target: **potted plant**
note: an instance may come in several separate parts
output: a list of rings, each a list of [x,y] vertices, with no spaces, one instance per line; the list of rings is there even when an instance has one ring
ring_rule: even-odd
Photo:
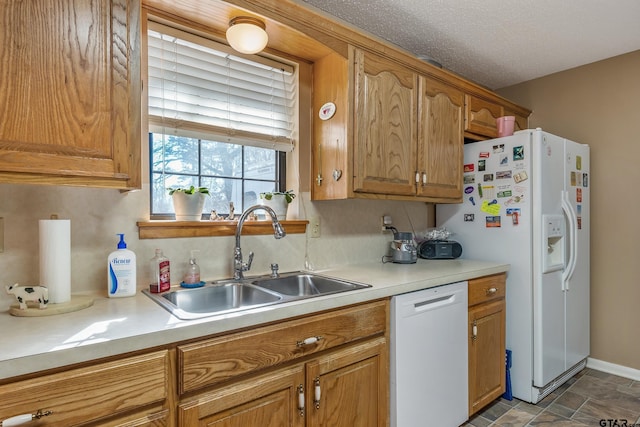
[[[200,221],[201,219],[206,196],[210,195],[208,188],[204,187],[197,187],[191,186],[188,188],[169,188],[169,193],[172,197],[176,219],[179,221]]]
[[[287,212],[289,203],[291,203],[296,196],[295,195],[292,190],[288,190],[284,192],[266,192],[260,193],[260,203],[273,209],[276,214],[278,220],[282,220],[286,219]]]

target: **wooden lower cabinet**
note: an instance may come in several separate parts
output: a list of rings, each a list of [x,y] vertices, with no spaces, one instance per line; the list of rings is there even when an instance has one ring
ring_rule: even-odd
[[[0,421],[26,414],[48,413],[32,424],[37,426],[166,427],[184,426],[253,427],[386,427],[389,419],[389,360],[388,349],[389,299],[365,303],[229,333],[193,342],[171,345],[166,349],[99,362],[88,362],[83,366],[22,378],[0,385]]]
[[[304,383],[304,370],[302,365],[297,365],[288,368],[277,370],[271,373],[237,382],[209,393],[203,394],[194,400],[178,405],[178,425],[188,427],[202,426],[239,427],[262,426],[266,427],[277,426],[304,426],[305,417],[298,407],[300,390]]]
[[[165,350],[69,370],[61,372],[13,382],[0,386],[0,421],[25,414],[48,414],[32,424],[40,426],[75,426],[89,424],[103,426],[170,426],[170,411],[168,397],[170,393],[169,352]]]
[[[469,354],[469,415],[471,416],[503,394],[506,386],[505,346],[506,322],[505,285],[506,278],[505,274],[499,274],[469,281],[469,340],[468,344]]]
[[[388,417],[388,361],[385,337],[380,337],[323,354],[304,363],[299,363],[265,374],[241,380],[200,395],[178,406],[178,427],[204,426],[237,427],[268,427],[272,426],[311,427],[365,427],[386,426]]]
[[[306,364],[307,406],[307,427],[381,427],[387,425],[388,415],[388,362],[386,341],[383,337],[328,354]],[[316,401],[316,388],[320,390],[320,399]]]
[[[182,345],[177,346],[179,404],[177,411],[178,427],[202,426],[251,427],[255,426],[364,427],[386,426],[388,422],[389,370],[388,344],[386,336],[389,322],[389,300],[380,300],[271,324]]]

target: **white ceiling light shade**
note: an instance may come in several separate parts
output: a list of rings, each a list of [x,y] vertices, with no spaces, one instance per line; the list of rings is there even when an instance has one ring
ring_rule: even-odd
[[[226,33],[227,40],[232,48],[240,53],[249,54],[254,54],[260,52],[266,47],[268,40],[268,35],[265,30],[266,27],[264,22],[256,18],[250,17],[240,16],[232,19],[229,23],[229,27]]]

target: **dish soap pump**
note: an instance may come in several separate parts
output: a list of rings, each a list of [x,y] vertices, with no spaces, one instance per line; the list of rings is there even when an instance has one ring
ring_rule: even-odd
[[[124,238],[124,234],[116,234],[121,237],[117,246],[117,250],[112,252],[108,257],[108,297],[121,297],[134,296],[136,293],[136,256],[134,252],[128,249]]]
[[[183,281],[181,285],[184,287],[198,287],[204,285],[200,278],[200,268],[196,261],[196,254],[199,250],[191,250],[191,253],[189,261],[189,265]]]

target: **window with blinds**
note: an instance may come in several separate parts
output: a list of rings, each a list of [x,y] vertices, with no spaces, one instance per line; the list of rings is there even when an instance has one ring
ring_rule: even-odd
[[[171,217],[173,207],[167,189],[176,187],[207,186],[211,194],[202,213],[228,214],[232,203],[237,213],[256,203],[259,192],[285,190],[284,175],[285,153],[294,150],[295,101],[297,94],[297,74],[294,66],[258,56],[241,56],[226,45],[150,21],[148,31],[148,104],[152,218]]]
[[[251,60],[232,54],[228,46],[156,23],[150,23],[148,34],[148,63],[149,123],[151,132],[165,132],[169,129],[175,135],[210,139],[285,151],[293,150],[293,117],[296,87],[295,74],[292,66],[267,59]]]

